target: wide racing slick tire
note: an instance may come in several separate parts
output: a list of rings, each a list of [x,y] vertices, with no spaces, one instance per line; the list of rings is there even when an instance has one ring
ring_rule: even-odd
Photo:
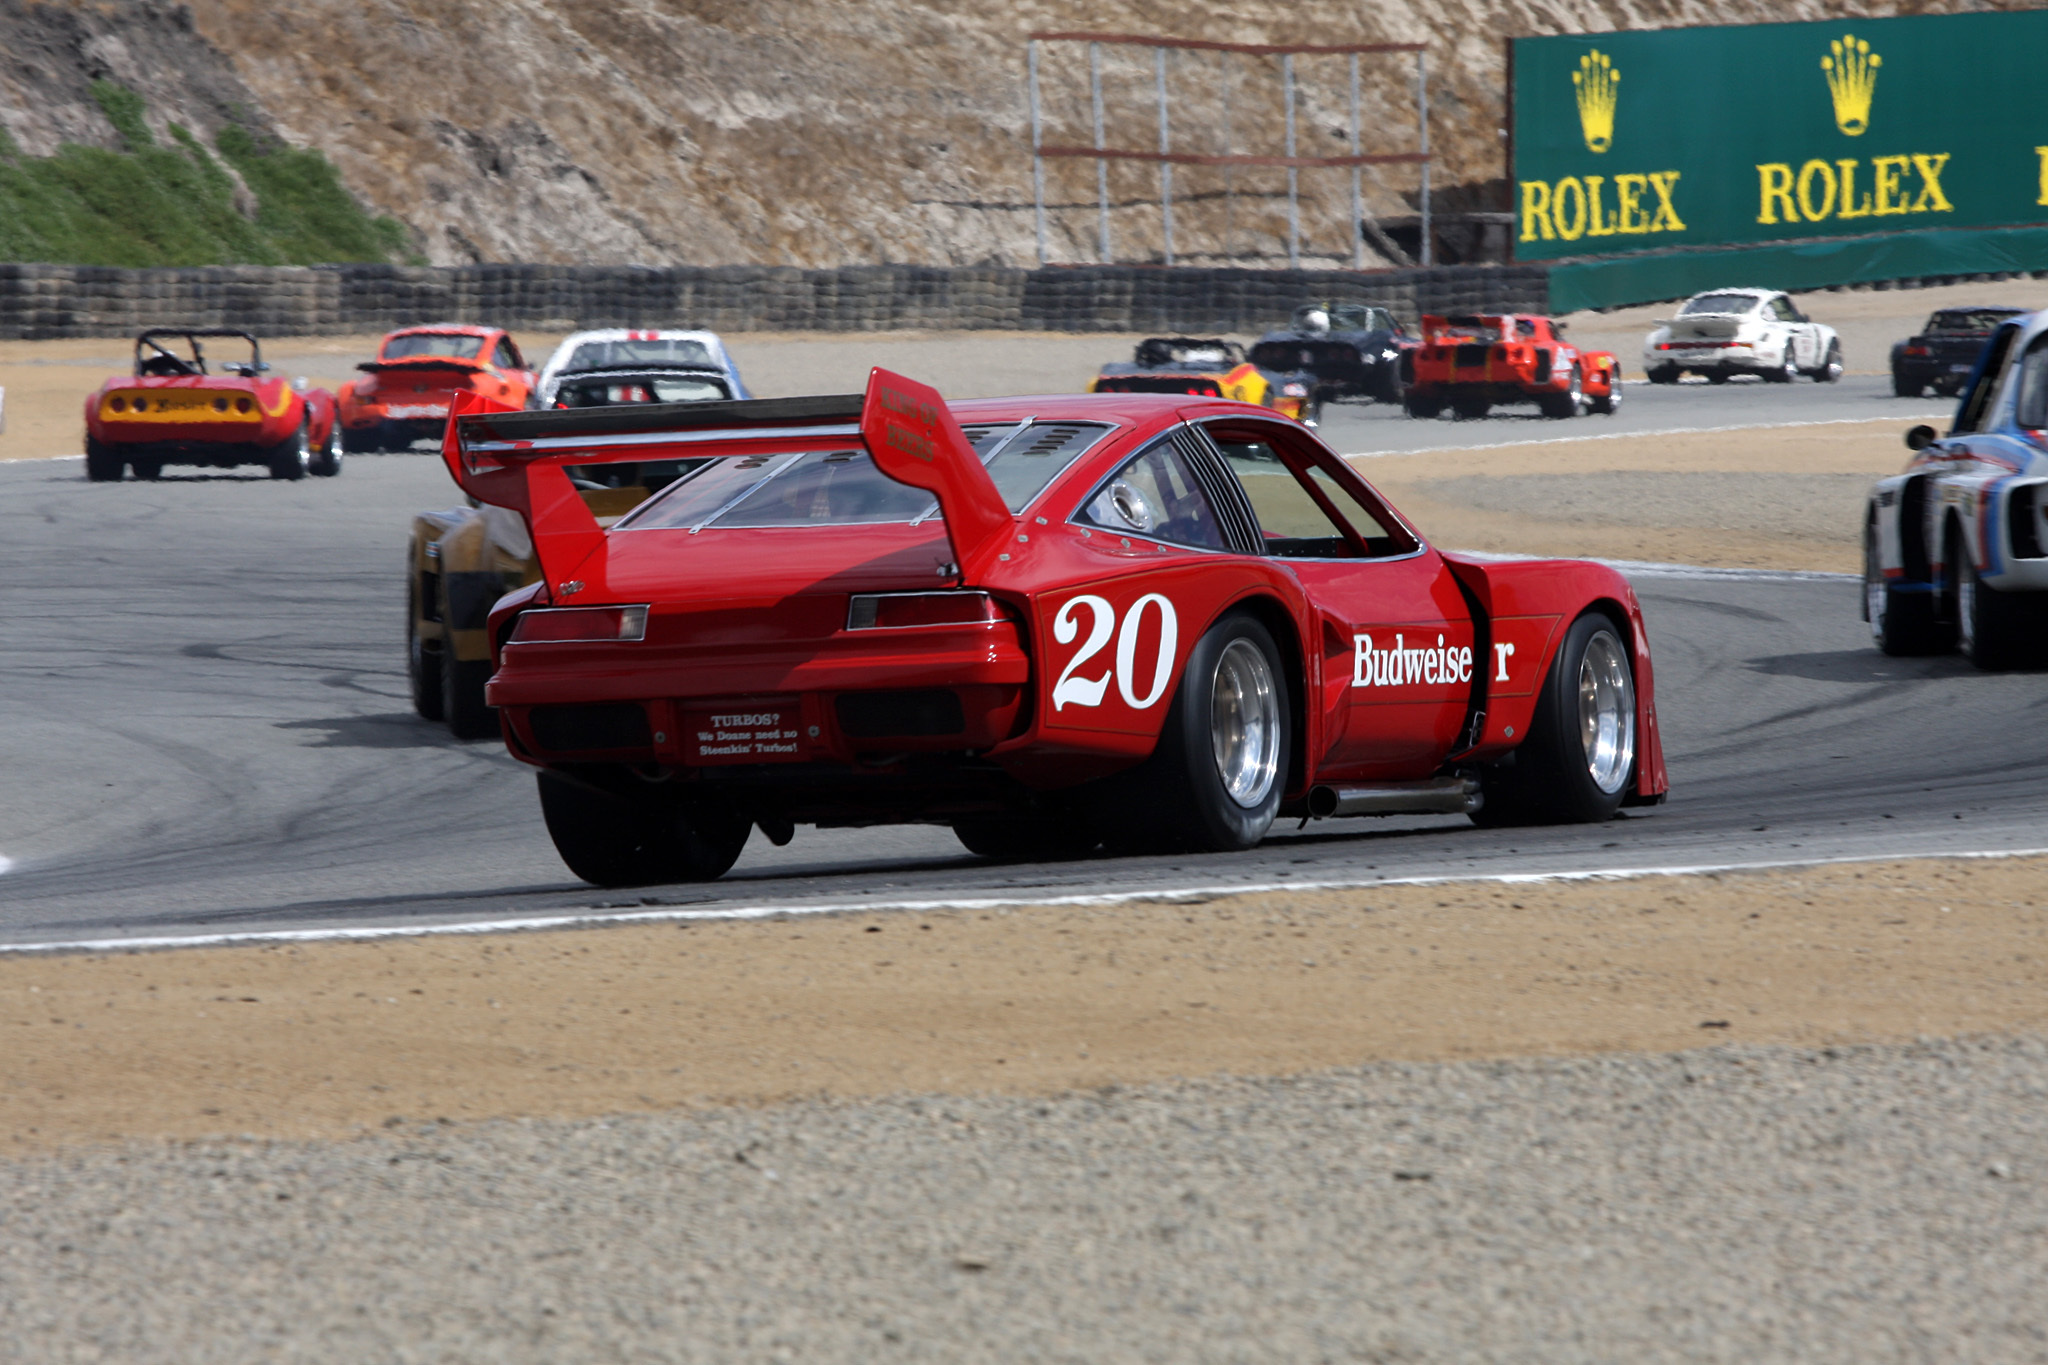
[[[271,447],[263,457],[271,478],[277,480],[298,480],[304,478],[309,471],[313,459],[307,422],[303,420],[293,435]]]
[[[1908,398],[1920,398],[1929,386],[1923,381],[1910,380],[1895,370],[1892,377],[1892,392],[1895,397]]]
[[[1837,382],[1845,371],[1841,348],[1838,340],[1831,340],[1821,364],[1810,373],[1812,379],[1819,383],[1830,383]]]
[[[1598,822],[1613,818],[1633,782],[1637,752],[1636,701],[1630,657],[1622,629],[1602,610],[1583,613],[1574,623],[1552,662],[1527,734],[1511,761],[1482,773],[1483,804],[1470,818],[1485,827]]]
[[[1884,577],[1878,545],[1878,528],[1874,511],[1866,521],[1864,548],[1864,614],[1877,647],[1888,656],[1920,656],[1945,652],[1950,642],[1949,633],[1935,616],[1936,597],[1929,584],[1897,585]]]
[[[544,822],[562,860],[577,877],[600,887],[620,887],[669,882],[711,881],[723,875],[737,861],[754,826],[735,812],[688,806],[657,792],[633,798],[602,790],[557,773],[543,770],[537,777]]]
[[[381,453],[383,446],[382,423],[375,423],[359,428],[342,427],[337,417],[336,427],[340,430],[341,449],[347,454],[368,454]]]
[[[1438,418],[1444,410],[1444,403],[1439,399],[1429,396],[1410,395],[1403,400],[1404,411],[1409,418],[1431,420]]]
[[[1071,816],[1026,816],[994,815],[960,818],[951,825],[958,840],[974,855],[1000,861],[1064,861],[1085,857],[1101,843],[1100,835],[1085,821]]]
[[[444,721],[442,669],[445,645],[438,642],[431,649],[419,634],[418,580],[416,572],[409,565],[407,599],[407,671],[414,711],[424,720],[435,722]]]
[[[1801,375],[1802,371],[1797,362],[1795,344],[1789,335],[1784,342],[1782,359],[1778,365],[1760,372],[1764,381],[1772,383],[1791,383]]]
[[[1538,400],[1541,411],[1547,417],[1555,419],[1577,418],[1584,415],[1587,406],[1584,391],[1583,373],[1576,361],[1571,368],[1569,387],[1565,393],[1541,395]]]
[[[1486,418],[1490,413],[1492,405],[1491,401],[1464,399],[1453,401],[1452,406],[1456,417],[1461,420],[1478,420]]]
[[[1249,614],[1233,613],[1213,624],[1191,652],[1153,754],[1136,769],[1098,785],[1093,815],[1106,843],[1122,851],[1238,851],[1256,846],[1271,828],[1286,782],[1291,740],[1291,707],[1280,653],[1266,627]]]
[[[2003,592],[1983,584],[1959,530],[1951,526],[1946,549],[1947,619],[1954,624],[1956,649],[1982,671],[2002,670],[2026,663],[2038,652],[2039,619],[2032,599],[2022,594]]]
[[[1673,385],[1679,382],[1682,372],[1679,367],[1671,365],[1661,365],[1649,368],[1647,372],[1649,383],[1661,385]]]
[[[341,473],[343,458],[338,420],[330,425],[326,438],[319,451],[315,453],[309,464],[309,472],[316,477],[334,477]]]
[[[1623,400],[1622,382],[1618,369],[1607,376],[1608,392],[1604,395],[1591,399],[1589,403],[1589,411],[1596,414],[1610,416],[1617,415]]]
[[[101,482],[120,481],[124,475],[126,463],[119,449],[88,436],[85,443],[85,470],[88,481]]]
[[[142,481],[156,481],[161,478],[163,463],[160,459],[146,457],[130,460],[129,467],[135,478]]]
[[[454,737],[464,740],[494,739],[500,737],[501,729],[496,710],[485,699],[486,685],[494,670],[491,660],[462,660],[456,653],[454,632],[465,625],[452,610],[447,573],[439,577],[440,613],[444,635],[439,669],[442,717]]]

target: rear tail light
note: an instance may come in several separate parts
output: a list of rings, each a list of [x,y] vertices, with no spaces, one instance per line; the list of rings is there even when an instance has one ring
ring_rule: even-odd
[[[127,408],[128,404],[126,399],[120,396],[115,396],[109,400],[109,408],[115,412],[124,412]]]
[[[235,408],[237,412],[244,413],[248,413],[252,408],[252,404],[250,399],[246,397],[238,397],[235,401]]]
[[[1930,348],[1923,346],[1908,346],[1903,349],[1903,354],[1911,356],[1924,356],[1930,354]]]
[[[644,641],[648,609],[645,605],[631,606],[533,609],[520,614],[508,644]]]
[[[849,630],[989,623],[1005,619],[1002,608],[989,594],[981,592],[938,591],[917,593],[854,595],[850,601],[847,624]]]

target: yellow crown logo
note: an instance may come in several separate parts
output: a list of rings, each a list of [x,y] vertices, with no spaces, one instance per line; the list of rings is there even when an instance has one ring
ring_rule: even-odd
[[[1835,120],[1841,132],[1849,136],[1858,136],[1867,130],[1878,68],[1882,65],[1881,56],[1871,52],[1868,42],[1846,33],[1842,39],[1829,42],[1831,55],[1819,59],[1831,94]]]
[[[1605,54],[1594,50],[1580,59],[1580,69],[1572,74],[1582,131],[1589,150],[1597,154],[1606,152],[1612,143],[1619,74]]]

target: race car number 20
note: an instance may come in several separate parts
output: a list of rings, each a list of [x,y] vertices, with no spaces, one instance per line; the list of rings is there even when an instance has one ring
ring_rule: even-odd
[[[1123,701],[1134,710],[1146,710],[1159,702],[1169,689],[1178,640],[1177,613],[1171,601],[1159,593],[1148,593],[1134,600],[1118,624],[1118,612],[1107,599],[1087,593],[1068,600],[1053,618],[1052,633],[1058,644],[1070,645],[1083,636],[1082,616],[1088,617],[1084,640],[1061,672],[1051,693],[1055,712],[1068,706],[1101,707],[1113,680]],[[1159,635],[1151,658],[1141,662],[1139,657],[1146,620],[1157,617]],[[1097,660],[1115,637],[1114,663],[1093,677],[1087,675],[1108,661]]]

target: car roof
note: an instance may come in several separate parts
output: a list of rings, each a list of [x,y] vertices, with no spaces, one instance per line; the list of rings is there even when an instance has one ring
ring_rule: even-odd
[[[576,331],[565,337],[561,345],[593,341],[642,340],[697,340],[715,347],[722,345],[718,334],[706,330],[643,328],[604,328]]]
[[[465,335],[486,336],[502,332],[502,328],[477,324],[457,323],[428,323],[412,325],[396,329],[386,334],[386,338],[402,335],[447,333]]]

